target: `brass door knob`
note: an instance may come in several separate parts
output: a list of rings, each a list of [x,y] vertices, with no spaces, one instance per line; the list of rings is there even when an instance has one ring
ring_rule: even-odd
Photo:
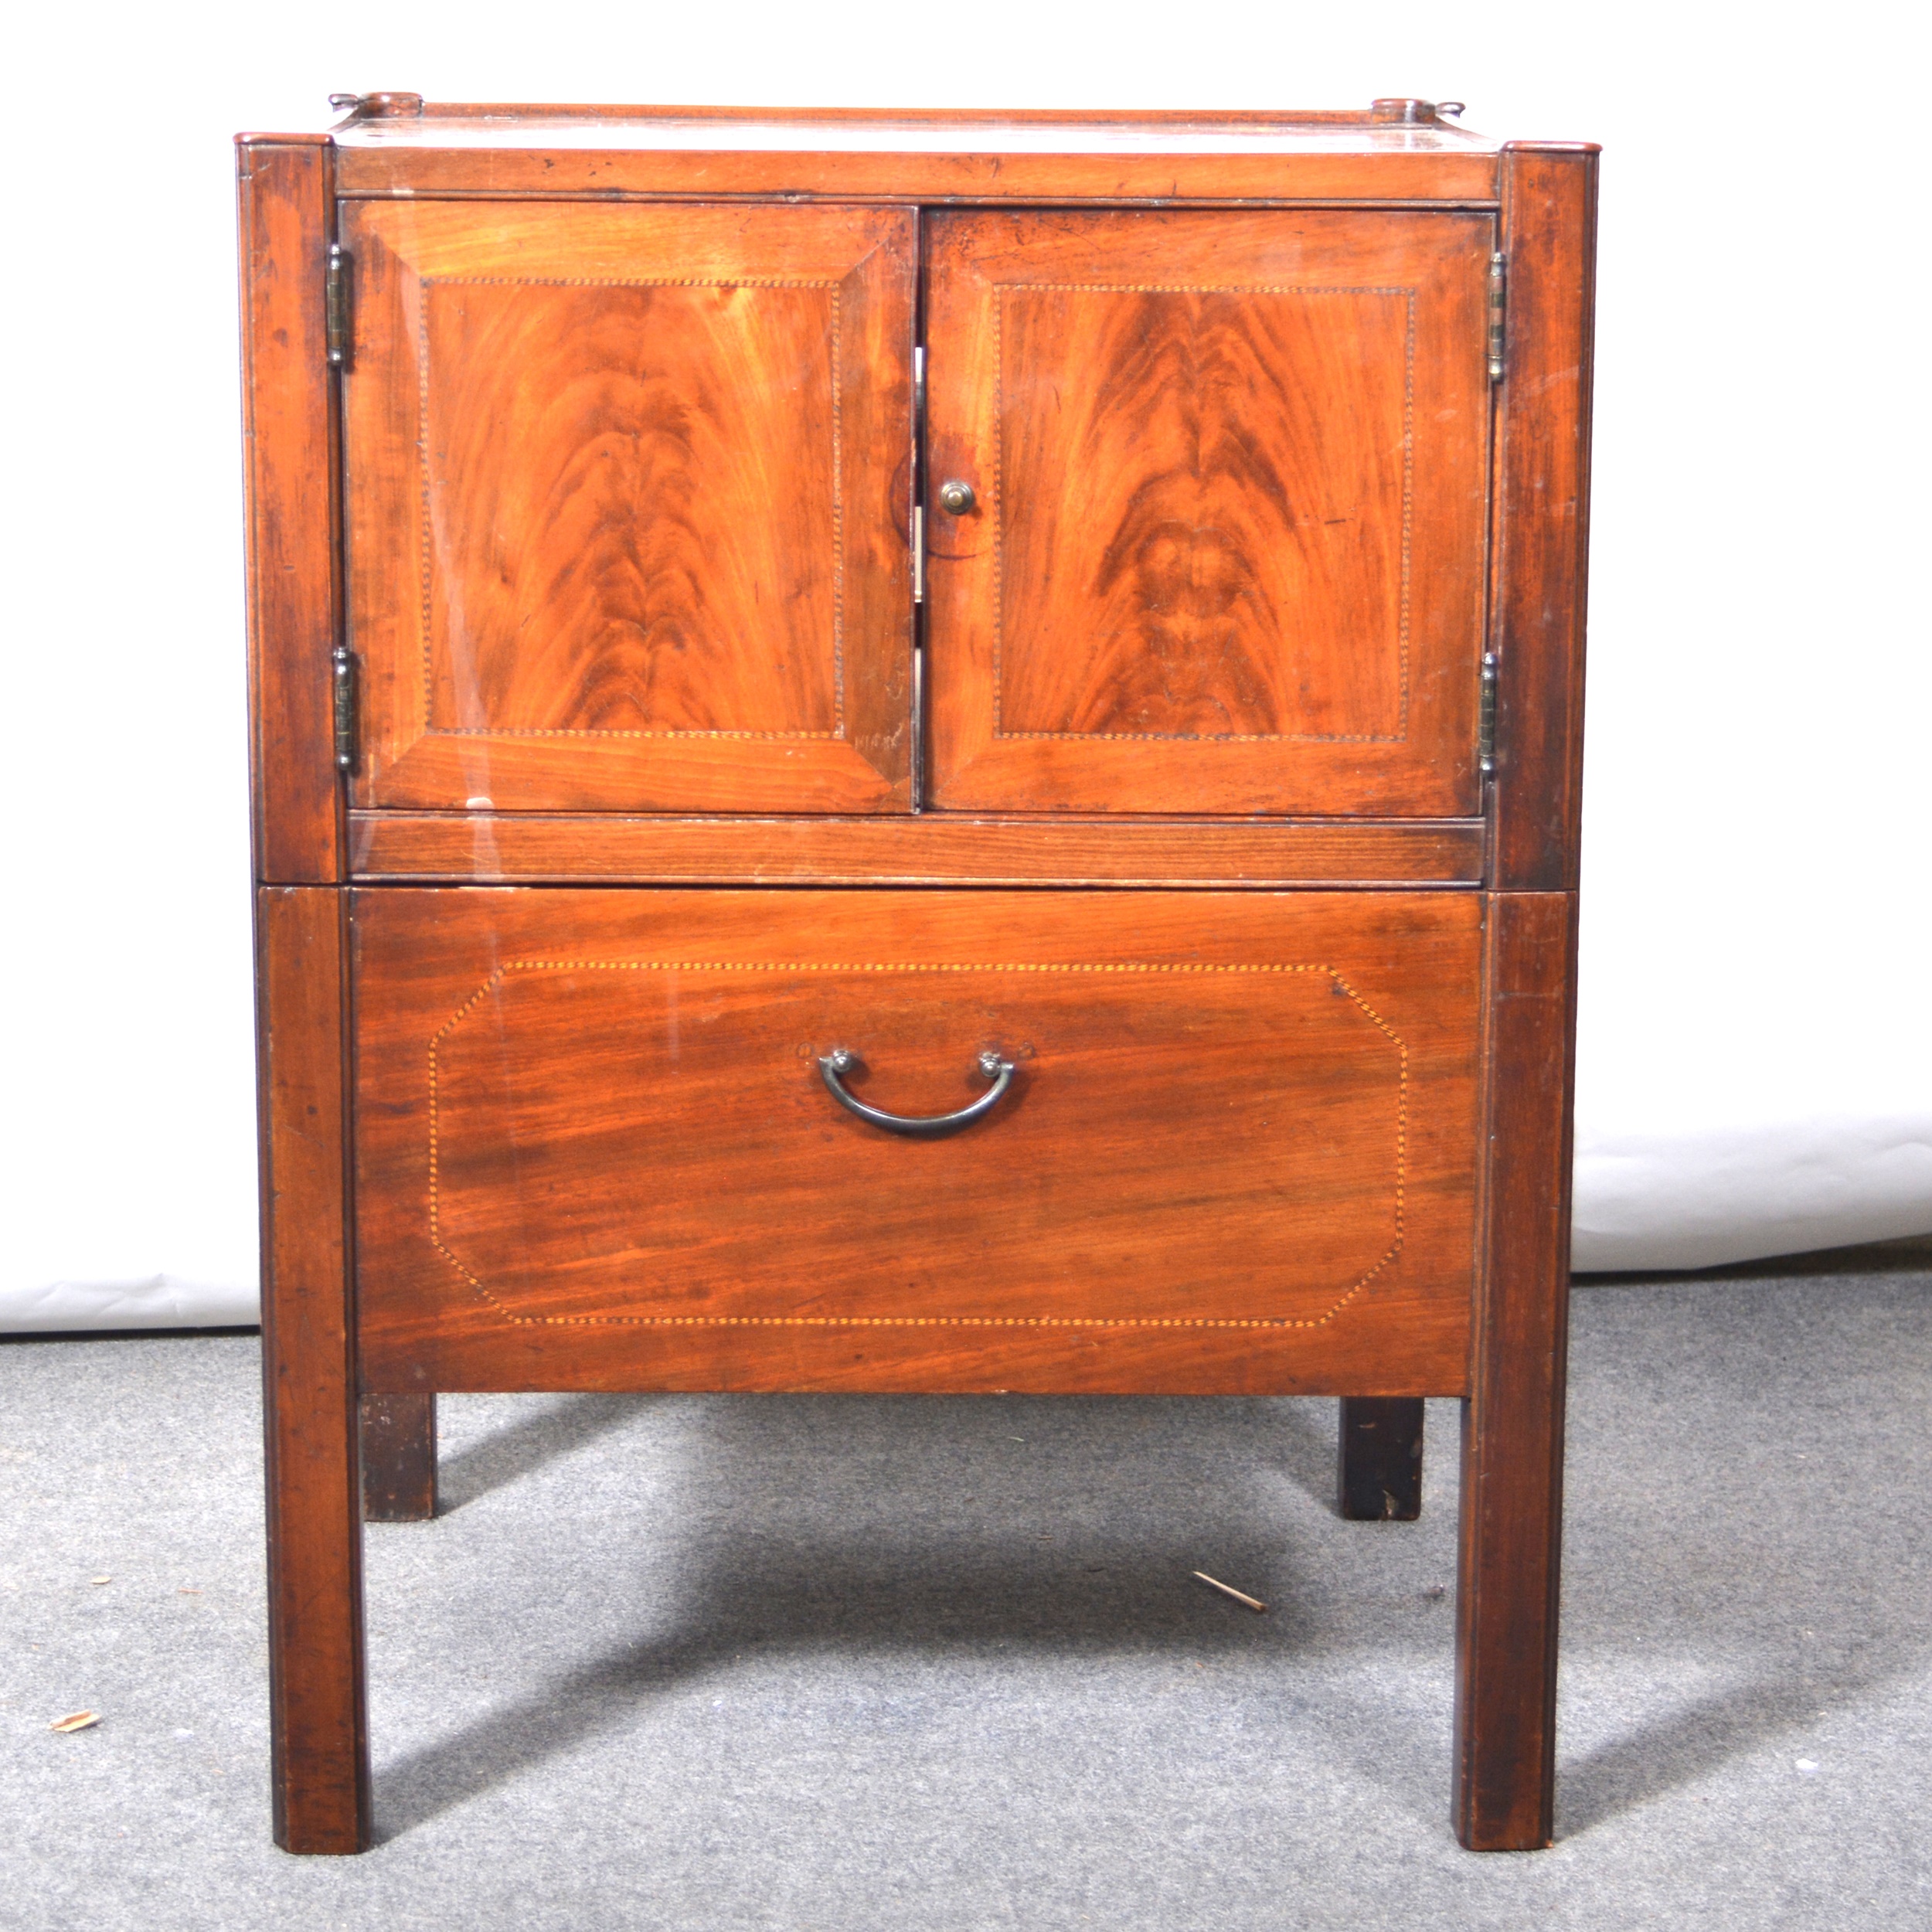
[[[944,482],[938,492],[938,502],[943,509],[954,516],[964,515],[974,508],[976,500],[975,493],[970,485],[962,481],[952,480]]]

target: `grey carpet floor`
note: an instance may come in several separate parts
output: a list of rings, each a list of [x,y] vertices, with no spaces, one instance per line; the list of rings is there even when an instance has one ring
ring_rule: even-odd
[[[2,1923],[21,1928],[1050,1928],[1926,1927],[1932,1923],[1931,1533],[1932,1272],[1621,1284],[1579,1291],[1573,1345],[1558,1845],[1539,1855],[1471,1856],[1447,1829],[1455,1500],[1454,1404],[1432,1403],[1425,1519],[1417,1525],[1345,1525],[1331,1513],[1333,1404],[1260,1400],[468,1396],[444,1402],[446,1513],[433,1525],[372,1527],[367,1577],[379,1847],[358,1860],[290,1859],[268,1840],[256,1342],[249,1336],[17,1342],[0,1347]],[[1257,1617],[1189,1580],[1199,1566],[1268,1599]],[[88,1706],[97,1727],[56,1736],[49,1720]]]

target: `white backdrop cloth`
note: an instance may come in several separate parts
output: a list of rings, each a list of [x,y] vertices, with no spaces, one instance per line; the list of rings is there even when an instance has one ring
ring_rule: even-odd
[[[16,199],[9,239],[40,295],[4,306],[9,462],[2,467],[11,732],[0,781],[9,828],[8,1104],[0,1112],[0,1328],[228,1324],[253,1315],[255,1231],[232,131],[319,126],[330,90],[393,87],[456,100],[617,99],[874,105],[1287,107],[1461,97],[1471,127],[1603,142],[1575,1217],[1580,1268],[1685,1267],[1932,1230],[1932,829],[1925,723],[1932,715],[1932,604],[1921,594],[1932,439],[1921,259],[1917,117],[1872,111],[1925,57],[1923,12],[1859,3],[1759,15],[1637,0],[1610,12],[1526,0],[1393,0],[1369,10],[1209,0],[1182,36],[1157,0],[1119,0],[1099,38],[1084,0],[982,0],[972,36],[889,0],[841,0],[833,13],[764,0],[681,10],[590,0],[536,29],[516,0],[338,0],[324,43],[299,11],[190,0],[171,9],[30,10],[12,41],[21,70],[84,75],[90,128],[138,128],[141,169],[162,198],[128,194],[128,142],[73,137],[71,90],[26,90],[0,125],[18,179],[40,181],[58,154],[60,190]],[[1802,102],[1803,114],[1742,120],[1711,103]]]
[[[37,1289],[22,1287],[0,1296],[0,1328],[10,1332],[59,1332],[251,1325],[260,1319],[259,1291],[253,1281],[203,1282],[158,1275],[145,1279],[120,1281],[53,1281]]]
[[[1689,1268],[1932,1232],[1932,1106],[1883,1114],[1870,1111],[1665,1129],[1640,1122],[1620,1126],[1579,1120],[1573,1219],[1573,1266],[1580,1272]]]

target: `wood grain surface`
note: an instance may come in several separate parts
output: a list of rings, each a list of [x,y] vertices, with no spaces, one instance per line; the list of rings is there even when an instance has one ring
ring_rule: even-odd
[[[356,352],[346,392],[353,638],[366,666],[369,723],[358,798],[363,804],[535,809],[883,810],[907,802],[910,751],[910,457],[914,216],[882,209],[360,207],[345,214],[343,234],[357,266]]]
[[[362,1364],[371,1389],[494,1387],[1454,1390],[1462,1385],[1469,1312],[1478,906],[1473,895],[417,892],[389,888],[357,899]],[[902,1139],[852,1118],[825,1090],[816,1058],[843,1046],[862,1059],[853,1083],[870,1103],[907,1114],[948,1111],[984,1090],[974,1059],[993,1047],[1017,1062],[1015,1091],[981,1124],[940,1141]]]
[[[1479,884],[1482,876],[1485,829],[1481,821],[1236,823],[1138,818],[988,820],[944,814],[852,818],[672,818],[584,815],[422,814],[379,811],[351,813],[352,869],[362,879],[661,883],[1281,886],[1313,884]]]
[[[1420,1399],[1349,1397],[1340,1403],[1338,1458],[1338,1512],[1345,1519],[1411,1521],[1420,1516],[1425,1417],[1424,1404]]]
[[[1410,368],[1410,298],[1396,289],[1294,292],[1051,286],[1004,287],[998,296],[999,622],[995,730],[1001,737],[1394,740],[1404,728],[1403,642]]]
[[[263,1233],[262,1345],[264,1389],[273,1811],[276,1841],[291,1852],[353,1853],[369,1844],[372,1818],[364,1676],[361,1522],[352,1316],[345,1012],[344,895],[335,888],[274,886],[257,893],[258,1050]]]
[[[437,1511],[437,1457],[435,1395],[429,1394],[377,1394],[363,1397],[361,1407],[361,1461],[364,1519],[372,1522],[413,1522],[433,1519]]]
[[[1567,1324],[1575,1006],[1576,899],[1573,894],[1488,895],[1483,1204],[1478,1315],[1462,1439],[1454,1818],[1461,1842],[1475,1850],[1521,1850],[1549,1844],[1553,1832],[1557,1637]]]
[[[964,517],[929,507],[933,798],[955,809],[1454,815],[1477,808],[1475,730],[1483,604],[1481,560],[1488,407],[1481,342],[1490,220],[1471,214],[1148,212],[938,214],[929,228],[929,479],[968,481],[978,500]]]
[[[835,737],[842,723],[836,284],[597,286],[437,279],[422,291],[431,529],[430,728],[436,732]]]
[[[1228,113],[544,107],[429,102],[406,114],[359,118],[338,128],[343,192],[355,196],[770,196],[913,202],[1178,199],[1495,201],[1497,142],[1434,115],[1395,124],[1372,110]]]
[[[1542,1845],[1552,1832],[1596,154],[1588,148],[1491,142],[1406,101],[1346,115],[1098,115],[440,107],[395,93],[327,136],[240,139],[257,903],[273,1784],[277,1839],[293,1851],[354,1852],[371,1839],[360,1519],[433,1511],[436,1392],[486,1389],[985,1391],[1339,1395],[1344,1513],[1410,1513],[1421,1396],[1464,1396],[1454,1821],[1474,1849]],[[910,1115],[955,1109],[985,1090],[983,1050],[1012,1060],[1012,1089],[973,1126],[935,1140],[886,1134],[838,1105],[817,1063],[842,1046],[866,1102]],[[340,634],[359,655],[363,722],[346,817],[330,737],[328,650]],[[321,271],[333,219],[354,262],[352,351],[338,390],[324,356]],[[925,738],[915,715],[911,522],[926,493]],[[1505,375],[1488,377],[1486,274],[1495,249],[1509,257]],[[1495,781],[1477,769],[1478,662],[1499,658]],[[930,417],[917,477],[911,351],[923,332]],[[958,518],[935,501],[951,478],[977,495]]]
[[[330,658],[337,634],[334,402],[325,345],[325,273],[332,223],[333,150],[325,138],[237,141],[240,227],[253,847],[256,878],[277,883],[332,882],[343,875],[340,789],[335,760]]]
[[[1512,148],[1505,152],[1505,243],[1509,260],[1507,372],[1499,396],[1493,627],[1498,662],[1496,772],[1493,787],[1494,884],[1508,889],[1573,889],[1577,879],[1581,798],[1584,648],[1598,154],[1594,148]]]

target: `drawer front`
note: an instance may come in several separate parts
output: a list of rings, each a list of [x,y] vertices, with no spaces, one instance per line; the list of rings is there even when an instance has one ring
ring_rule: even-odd
[[[1373,1388],[1379,1376],[1453,1391],[1463,1377],[1471,1278],[1480,905],[1474,895],[380,890],[355,900],[360,1318],[370,1386],[1189,1389]],[[876,1124],[840,1104],[821,1063],[843,1049],[850,1096],[896,1121],[951,1114],[991,1097],[983,1053],[1012,1068],[978,1118],[937,1136]]]

